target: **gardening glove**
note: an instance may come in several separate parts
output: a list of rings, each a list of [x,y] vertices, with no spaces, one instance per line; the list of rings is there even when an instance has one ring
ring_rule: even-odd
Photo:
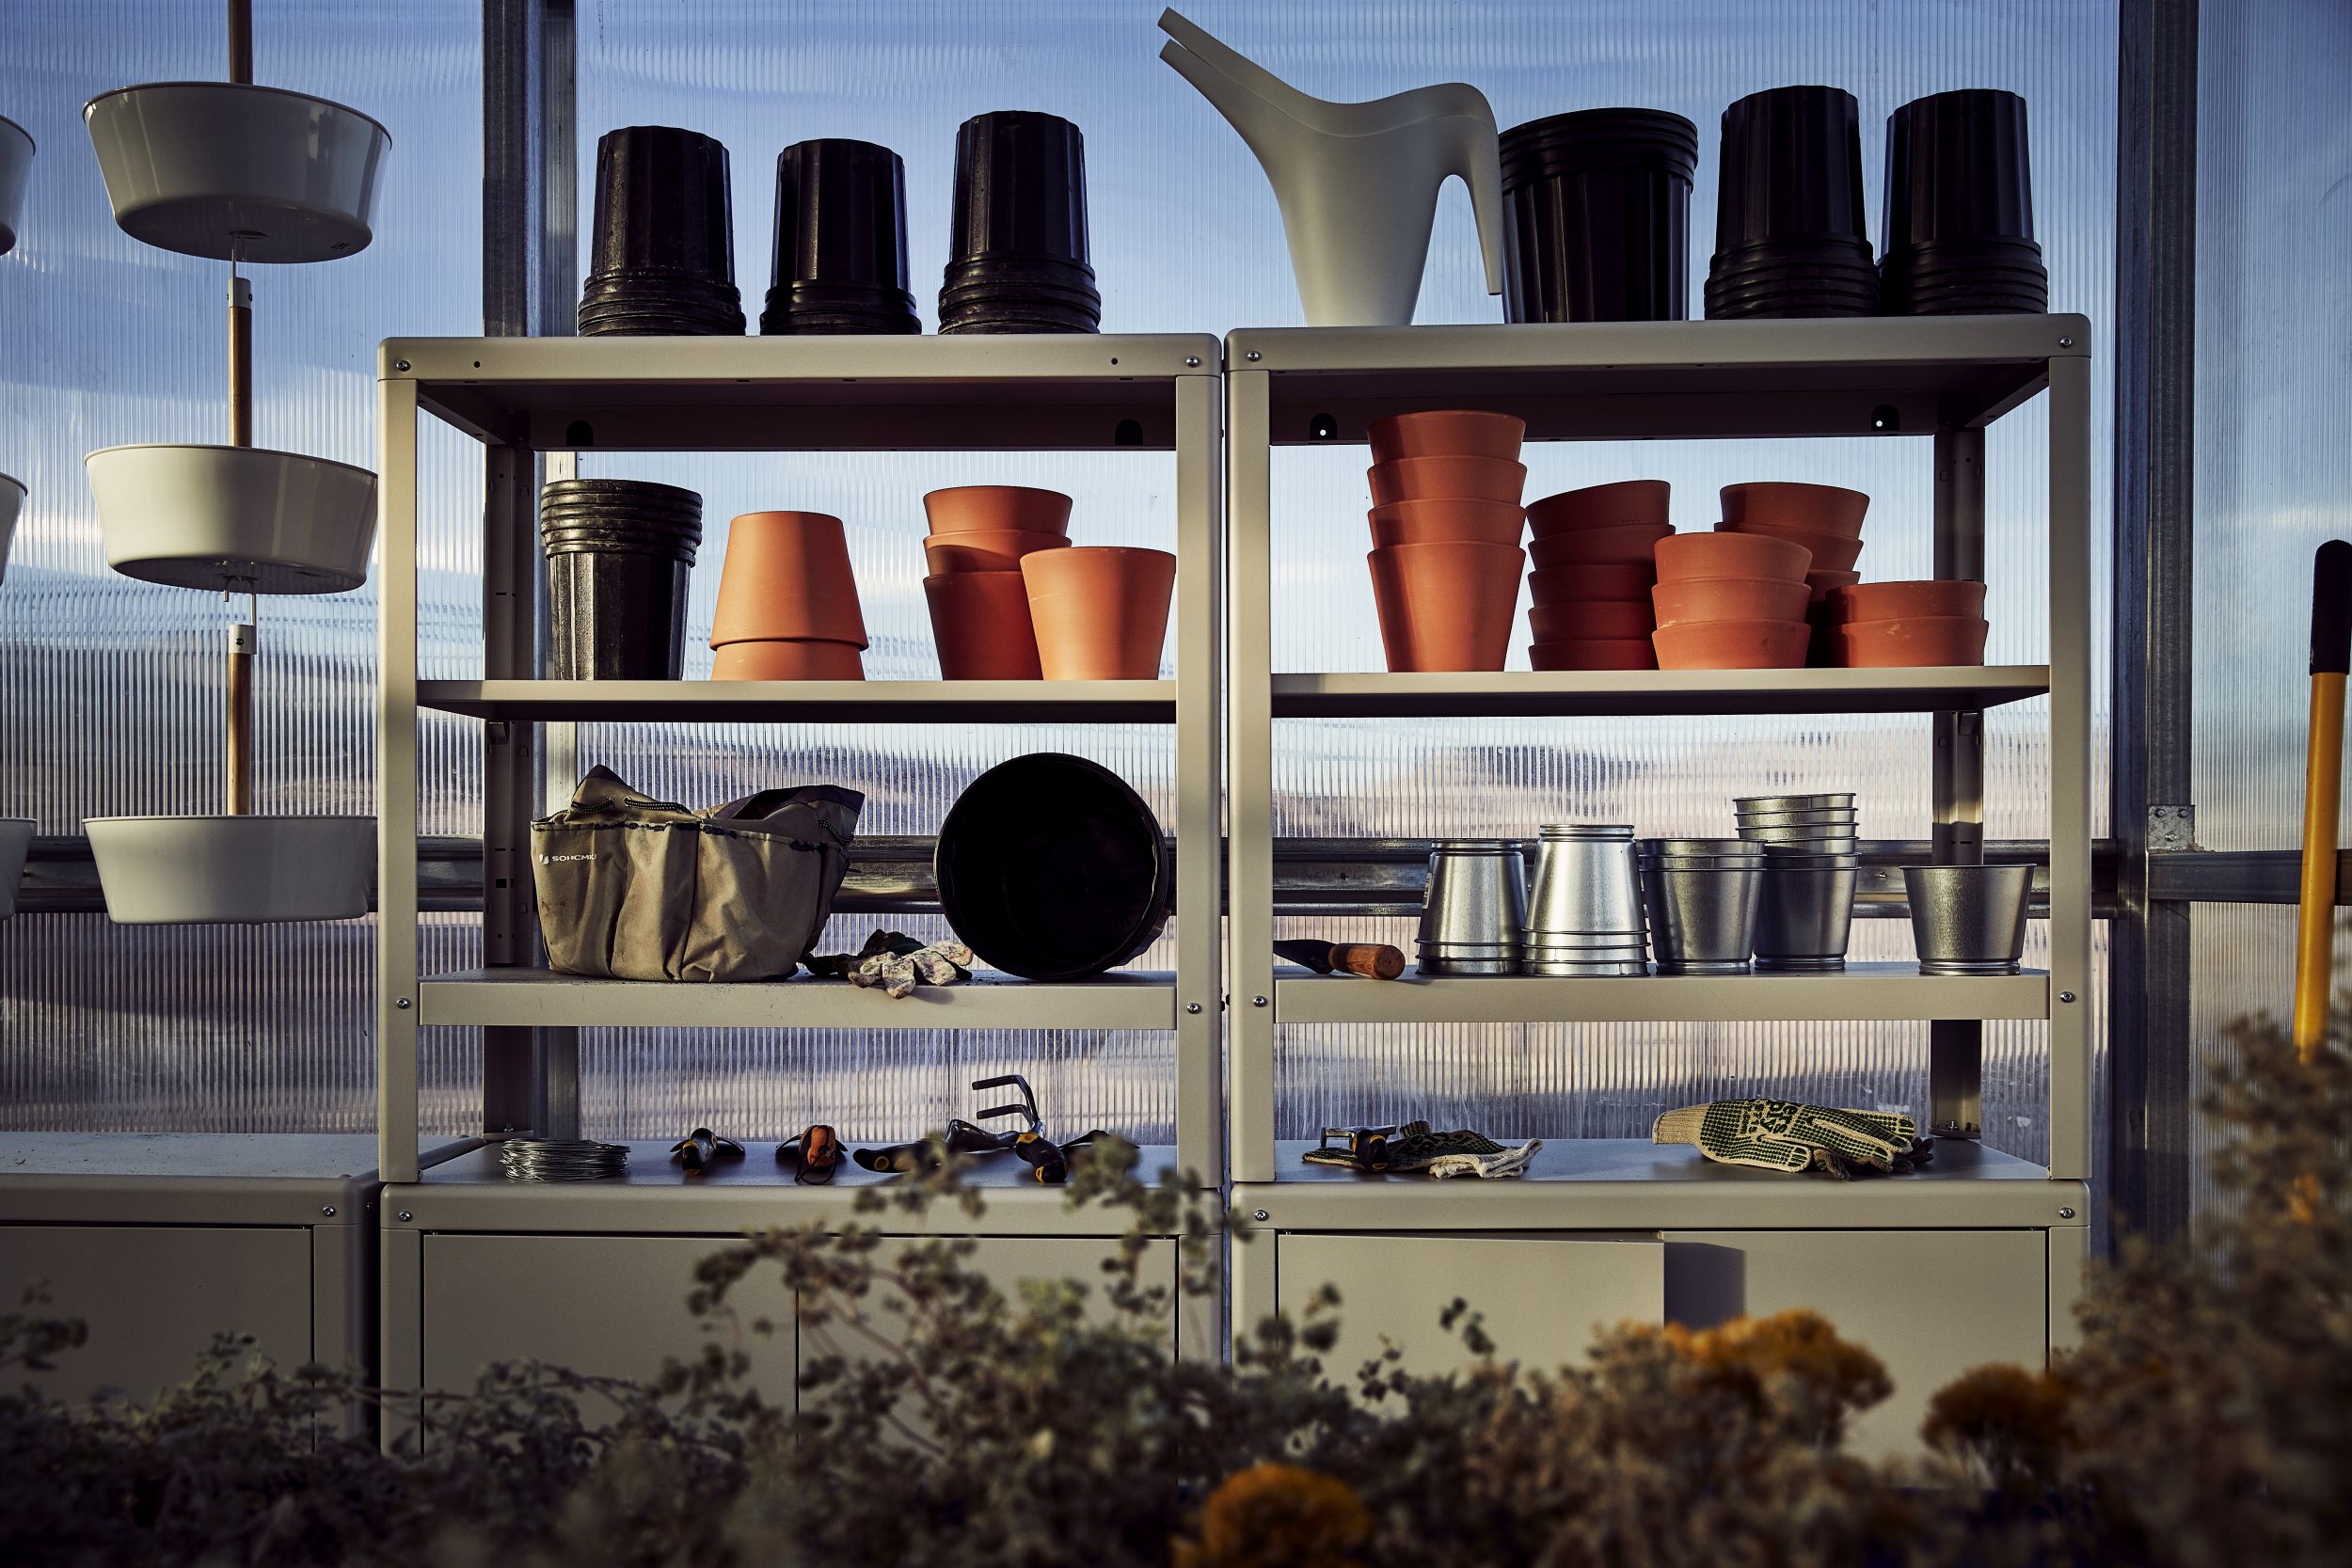
[[[1915,1122],[1908,1115],[1818,1107],[1795,1101],[1751,1098],[1713,1101],[1664,1113],[1653,1126],[1653,1143],[1696,1145],[1708,1160],[1794,1174],[1816,1168],[1841,1180],[1861,1172],[1892,1173],[1911,1168],[1918,1143]]]
[[[1524,1174],[1533,1158],[1543,1147],[1541,1140],[1530,1140],[1522,1145],[1489,1154],[1460,1152],[1441,1154],[1433,1159],[1426,1167],[1426,1173],[1433,1179],[1470,1176],[1491,1180],[1518,1177]]]

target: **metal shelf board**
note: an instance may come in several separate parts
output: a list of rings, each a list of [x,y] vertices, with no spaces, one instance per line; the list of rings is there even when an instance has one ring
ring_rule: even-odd
[[[1220,345],[1206,335],[1074,336],[812,336],[795,337],[393,339],[380,345],[379,380],[414,380],[420,407],[480,438],[534,450],[813,451],[1175,449],[1177,378],[1218,375]]]
[[[1995,976],[1924,975],[1908,963],[1872,963],[1828,974],[1765,974],[1621,977],[1492,976],[1425,978],[1411,974],[1389,983],[1342,975],[1284,974],[1275,983],[1275,1021],[1286,1023],[1457,1023],[2037,1020],[2048,1017],[2049,977],[2039,972]]]
[[[109,1223],[317,1226],[372,1224],[366,1206],[376,1185],[377,1140],[373,1134],[290,1133],[18,1132],[0,1136],[0,1222],[92,1224]],[[419,1150],[420,1164],[430,1166],[474,1148],[474,1140],[432,1139]]]
[[[2044,664],[1929,668],[1708,671],[1277,673],[1272,676],[1272,713],[1275,718],[1468,718],[1687,714],[1776,714],[1950,711],[1986,708],[2042,696],[2048,691],[2049,671]]]
[[[1174,722],[1177,684],[1171,680],[1100,681],[871,681],[793,682],[499,680],[419,682],[420,707],[485,719],[526,721],[927,723]]]
[[[708,984],[617,980],[522,968],[495,968],[428,977],[420,986],[421,1024],[528,1027],[734,1027],[886,1029],[1049,1029],[1165,1030],[1176,1027],[1175,976],[1166,972],[1132,972],[1065,984],[1035,983],[988,972],[950,987],[921,987],[901,1000],[842,982],[803,976],[780,982]]]
[[[1938,427],[1987,424],[2040,391],[2047,383],[2047,360],[2089,355],[2089,321],[2077,315],[1996,317],[1481,325],[1442,327],[1241,329],[1227,336],[1228,370],[1267,372],[1273,445],[1363,442],[1370,420],[1412,409],[1472,406],[1521,415],[1534,440],[1930,435]]]
[[[1845,1181],[1715,1164],[1689,1146],[1661,1146],[1638,1139],[1548,1140],[1525,1178],[1490,1181],[1467,1178],[1438,1181],[1416,1176],[1371,1176],[1303,1163],[1306,1140],[1277,1144],[1275,1182],[1235,1184],[1233,1203],[1244,1212],[1267,1211],[1260,1224],[1281,1229],[1330,1228],[1389,1230],[1800,1227],[2053,1227],[2086,1224],[2089,1193],[2082,1182],[2050,1180],[2044,1167],[1965,1140],[1938,1139],[1933,1162],[1909,1176]]]
[[[1021,1163],[1008,1156],[975,1163],[964,1181],[985,1192],[986,1212],[976,1219],[952,1202],[937,1205],[928,1226],[901,1210],[854,1213],[856,1195],[895,1181],[846,1163],[831,1185],[796,1185],[793,1167],[777,1164],[771,1141],[745,1141],[745,1159],[722,1162],[702,1177],[688,1177],[671,1161],[669,1143],[632,1140],[627,1174],[604,1182],[543,1183],[514,1180],[504,1176],[496,1142],[423,1173],[418,1182],[388,1188],[382,1209],[387,1230],[500,1230],[533,1233],[707,1234],[716,1237],[827,1219],[857,1223],[893,1233],[1116,1235],[1124,1227],[1120,1214],[1105,1210],[1071,1210],[1065,1189],[1037,1184]],[[1144,1146],[1138,1172],[1149,1180],[1178,1163],[1174,1146]]]

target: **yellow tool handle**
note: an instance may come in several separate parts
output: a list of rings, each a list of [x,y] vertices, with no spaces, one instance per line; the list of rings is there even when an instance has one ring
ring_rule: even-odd
[[[2311,680],[2306,791],[2298,917],[2293,1035],[2299,1055],[2306,1063],[2315,1058],[2327,1037],[2331,996],[2334,915],[2337,892],[2338,830],[2347,667],[2352,667],[2352,543],[2329,540],[2316,550],[2310,661]]]

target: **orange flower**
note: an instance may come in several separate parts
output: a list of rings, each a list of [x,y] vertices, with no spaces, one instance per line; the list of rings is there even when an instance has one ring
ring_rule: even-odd
[[[1346,1554],[1361,1547],[1371,1535],[1371,1516],[1362,1502],[1343,1481],[1297,1466],[1263,1463],[1227,1477],[1205,1501],[1201,1516],[1200,1541],[1174,1544],[1174,1562],[1183,1568],[1359,1568]]]

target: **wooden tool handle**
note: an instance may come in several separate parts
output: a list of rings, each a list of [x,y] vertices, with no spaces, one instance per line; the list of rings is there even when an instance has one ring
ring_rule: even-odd
[[[1334,970],[1380,980],[1391,980],[1399,977],[1404,971],[1405,959],[1400,948],[1388,944],[1347,944],[1332,946],[1327,957]]]

